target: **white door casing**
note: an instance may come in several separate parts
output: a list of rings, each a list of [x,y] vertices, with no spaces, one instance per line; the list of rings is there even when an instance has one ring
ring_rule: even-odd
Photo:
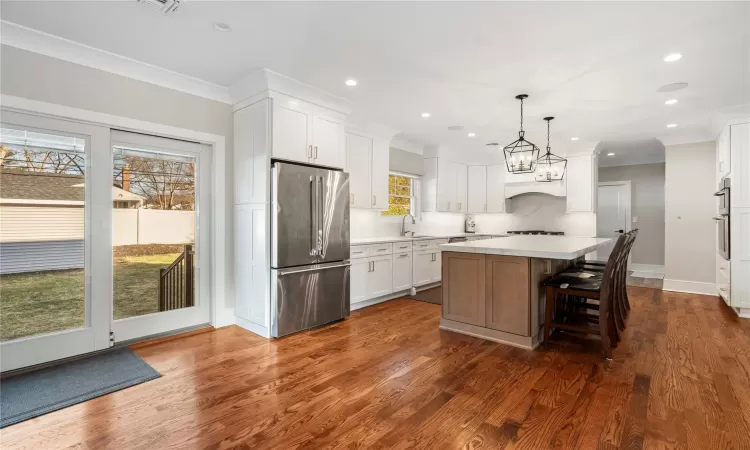
[[[597,215],[597,237],[610,237],[615,238],[621,234],[620,229],[623,233],[631,230],[631,181],[619,181],[617,182],[602,182],[598,184]],[[597,250],[597,259],[601,261],[606,261],[613,248],[614,244],[601,247]]]

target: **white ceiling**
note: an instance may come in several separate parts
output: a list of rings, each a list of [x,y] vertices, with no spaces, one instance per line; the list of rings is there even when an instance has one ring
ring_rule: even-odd
[[[598,163],[600,167],[607,167],[629,165],[661,163],[665,162],[665,148],[662,142],[656,139],[649,139],[647,140],[611,141],[603,141],[598,144],[596,148],[599,152]]]
[[[516,93],[530,94],[525,106],[527,137],[543,148],[546,144],[545,116],[552,115],[552,148],[559,153],[588,148],[602,141],[642,141],[656,138],[667,144],[712,139],[711,120],[722,111],[750,101],[750,2],[319,2],[215,2],[187,1],[177,12],[166,17],[137,4],[135,0],[124,2],[2,1],[2,19],[227,87],[257,68],[267,68],[352,100],[356,119],[376,121],[403,131],[402,137],[420,142],[445,145],[459,150],[483,147],[488,142],[508,143],[516,138],[519,116]],[[673,93],[656,93],[661,84],[688,81],[689,88]],[[676,51],[685,54],[682,60],[669,64],[662,62],[665,54]],[[213,22],[227,22],[234,31],[223,34],[212,29]],[[343,81],[354,76],[360,84],[348,89]],[[664,106],[667,98],[679,98],[678,105]],[[463,125],[463,132],[447,131],[450,125]],[[420,117],[426,110],[433,115],[428,121]],[[667,123],[678,123],[678,128],[666,129]],[[465,136],[470,131],[477,133],[475,139]]]

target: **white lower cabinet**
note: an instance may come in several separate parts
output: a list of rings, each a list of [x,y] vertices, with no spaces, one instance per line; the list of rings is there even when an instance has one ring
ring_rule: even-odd
[[[413,285],[418,286],[441,281],[441,252],[431,249],[429,250],[414,251],[413,268]]]
[[[350,303],[353,304],[368,300],[368,281],[370,274],[370,269],[371,265],[368,258],[352,259],[351,261],[350,276]]]
[[[392,258],[391,254],[386,256],[368,258],[371,264],[371,270],[368,280],[368,292],[369,298],[374,298],[386,295],[393,292],[392,281]]]
[[[412,253],[410,248],[408,251],[401,253],[395,253],[393,256],[393,291],[396,292],[410,289],[412,286]]]
[[[442,269],[442,255],[440,251],[438,251],[433,253],[433,257],[430,268],[430,282],[437,282],[441,281]]]

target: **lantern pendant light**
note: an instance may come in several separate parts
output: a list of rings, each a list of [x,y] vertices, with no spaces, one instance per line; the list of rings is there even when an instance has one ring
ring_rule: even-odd
[[[550,140],[550,123],[555,117],[545,117],[544,120],[547,121],[548,135],[548,144],[546,148],[546,153],[535,162],[535,180],[539,182],[550,182],[554,180],[562,180],[566,171],[567,160],[551,153]]]
[[[539,156],[540,150],[535,144],[525,139],[523,127],[523,101],[529,96],[525,94],[515,96],[521,103],[521,118],[519,135],[519,139],[504,147],[504,153],[508,172],[516,174],[530,173],[534,173],[535,164]]]

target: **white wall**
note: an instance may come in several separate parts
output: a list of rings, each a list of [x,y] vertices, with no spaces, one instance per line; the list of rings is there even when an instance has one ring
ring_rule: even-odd
[[[715,276],[716,244],[715,224],[712,218],[715,214],[715,199],[713,195],[717,187],[715,181],[715,142],[710,142],[670,146],[666,146],[665,199],[665,289],[671,289],[715,294]]]
[[[599,167],[599,182],[616,181],[631,181],[631,212],[633,220],[632,228],[639,228],[639,233],[631,253],[631,263],[664,266],[665,239],[665,163],[633,165],[614,167]]]
[[[0,66],[0,92],[4,94],[135,119],[197,131],[225,136],[226,165],[225,172],[214,175],[223,182],[228,196],[227,205],[232,205],[233,180],[232,149],[233,124],[231,105],[192,95],[39,54],[3,45],[0,48],[2,59]],[[225,310],[234,308],[233,245],[232,207],[226,207],[221,227],[223,231],[225,252],[223,264],[226,270],[217,281],[223,288],[223,297],[217,305],[223,317]]]

